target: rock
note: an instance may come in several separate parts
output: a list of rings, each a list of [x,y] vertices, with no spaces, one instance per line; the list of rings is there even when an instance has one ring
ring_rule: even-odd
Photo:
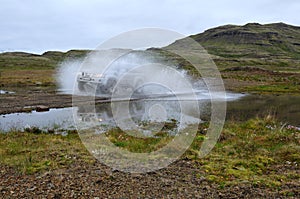
[[[25,112],[30,112],[36,109],[36,107],[34,106],[27,106],[23,107],[22,111]]]
[[[51,110],[49,108],[49,107],[43,105],[39,105],[37,106],[36,107],[36,111],[39,112],[43,112]]]
[[[35,186],[31,188],[27,188],[27,191],[33,191],[38,187]]]

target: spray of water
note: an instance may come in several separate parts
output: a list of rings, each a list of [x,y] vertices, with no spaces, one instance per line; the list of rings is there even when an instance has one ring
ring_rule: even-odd
[[[159,85],[149,84],[143,85],[144,93],[149,95],[162,94],[168,94],[168,88],[160,86],[160,85],[175,85],[177,91],[184,94],[186,86],[186,80],[190,82],[197,95],[199,100],[206,99],[211,99],[212,92],[210,94],[204,81],[208,81],[210,80],[198,79],[196,80],[189,76],[187,71],[182,69],[175,63],[166,63],[164,59],[161,56],[149,51],[134,51],[123,49],[113,49],[109,50],[93,51],[86,59],[67,60],[61,63],[57,72],[56,77],[59,89],[62,93],[73,94],[95,95],[96,89],[87,90],[83,93],[78,90],[77,76],[83,72],[94,74],[102,74],[106,79],[113,78],[117,81],[121,80],[125,81],[124,78],[128,78],[130,82],[125,82],[128,84],[134,84],[138,77],[145,82],[158,82],[162,83]],[[233,100],[244,96],[240,94],[227,93],[226,100]],[[183,78],[178,79],[178,75]],[[185,96],[188,100],[188,95]]]
[[[163,68],[153,67],[149,69],[149,64],[156,64],[162,62],[156,59],[152,53],[147,53],[140,51],[130,51],[117,49],[112,50],[94,51],[86,59],[66,60],[60,64],[56,74],[56,80],[59,87],[59,91],[63,93],[70,94],[83,94],[78,91],[77,83],[77,76],[83,72],[93,74],[102,74],[107,78],[112,77],[117,80],[126,74],[131,73],[131,77],[135,76],[139,76],[144,80],[148,79],[164,81],[163,83],[170,84],[172,80],[174,84],[180,86],[180,82],[176,81],[170,74],[166,74],[166,71],[164,72]],[[155,89],[159,94],[158,87],[152,87],[147,86],[148,90],[151,88],[151,92],[155,94]],[[96,91],[92,92],[86,90],[85,94],[94,95]],[[179,72],[182,76],[186,76],[185,71],[181,70],[177,72]],[[136,73],[130,71],[140,67]],[[142,68],[147,65],[146,69]],[[175,68],[177,66],[170,66]]]
[[[77,59],[75,60],[67,60],[59,64],[59,67],[56,74],[56,80],[59,87],[59,91],[66,94],[72,94],[74,86],[76,83],[76,77],[83,61],[83,59]]]

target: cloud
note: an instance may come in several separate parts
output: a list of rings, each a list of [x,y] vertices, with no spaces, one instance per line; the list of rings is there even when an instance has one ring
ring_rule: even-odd
[[[0,23],[1,27],[0,32],[0,50],[4,51],[11,50],[21,50],[35,52],[41,52],[49,50],[66,50],[74,48],[94,48],[100,43],[120,33],[134,29],[149,27],[154,27],[170,29],[186,35],[198,33],[203,31],[208,28],[226,24],[243,24],[249,22],[257,22],[264,23],[281,21],[298,25],[300,24],[300,20],[298,16],[298,12],[300,5],[297,1],[288,0],[288,1],[255,0],[243,2],[237,0],[217,1],[171,0],[149,1],[151,0],[126,0],[122,1],[112,0],[92,0],[88,1],[70,0],[48,0],[43,1],[33,0],[2,0],[0,10]]]

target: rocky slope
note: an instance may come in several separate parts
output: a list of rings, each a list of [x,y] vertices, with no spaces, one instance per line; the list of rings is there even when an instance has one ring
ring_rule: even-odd
[[[263,25],[256,23],[250,23],[243,26],[231,25],[227,25],[207,30],[202,33],[189,36],[203,46],[213,57],[214,60],[219,67],[226,68],[236,66],[256,66],[267,69],[283,71],[290,70],[300,70],[300,27],[289,25],[282,23],[276,23]],[[184,39],[175,42],[171,45],[184,45]]]

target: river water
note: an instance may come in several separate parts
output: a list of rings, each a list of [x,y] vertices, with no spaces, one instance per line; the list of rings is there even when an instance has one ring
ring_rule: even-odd
[[[51,109],[47,112],[16,113],[3,115],[0,115],[0,131],[5,132],[14,129],[21,129],[34,126],[45,130],[48,129],[76,129],[74,118],[81,121],[81,123],[88,123],[95,120],[108,128],[116,125],[111,108],[113,104],[107,103],[103,103],[95,106],[86,106],[72,107],[60,109]],[[265,116],[269,114],[273,115],[281,122],[300,127],[300,95],[251,95],[229,94],[226,100],[227,102],[227,113],[226,120],[244,121],[257,116]],[[129,103],[129,111],[130,115],[135,122],[142,119],[149,120],[146,114],[151,114],[151,111],[147,113],[147,107],[153,107],[154,112],[160,112],[162,108],[166,110],[157,116],[167,119],[179,119],[181,114],[178,101],[170,99],[168,100],[164,99],[164,101],[160,101],[158,106],[153,106],[155,105],[153,100],[142,100],[134,101]],[[211,104],[209,99],[203,99],[198,101],[201,114],[201,120],[204,121],[209,120],[210,116],[210,106]],[[191,122],[197,122],[198,120],[192,117],[188,117]]]

